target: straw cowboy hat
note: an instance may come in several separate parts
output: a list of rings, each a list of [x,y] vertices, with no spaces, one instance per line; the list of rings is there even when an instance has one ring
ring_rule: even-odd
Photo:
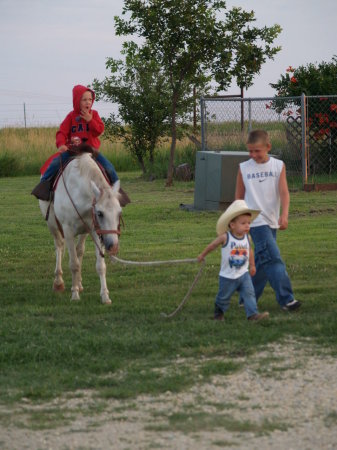
[[[254,210],[249,208],[244,200],[237,200],[232,203],[220,217],[218,220],[216,227],[216,231],[218,235],[224,234],[229,228],[229,223],[237,217],[243,214],[250,214],[253,222],[260,212],[259,210]]]

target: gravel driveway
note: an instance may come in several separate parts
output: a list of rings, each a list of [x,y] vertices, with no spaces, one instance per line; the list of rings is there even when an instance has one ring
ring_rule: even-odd
[[[197,383],[190,390],[177,394],[169,392],[156,397],[141,396],[134,400],[104,400],[100,411],[100,400],[88,392],[66,399],[58,399],[47,404],[34,406],[27,401],[13,407],[0,407],[0,448],[5,450],[44,449],[80,450],[135,449],[229,449],[290,450],[337,449],[337,360],[306,342],[296,343],[290,341],[282,345],[269,346],[266,350],[243,361],[243,369],[228,376],[215,376],[209,383]],[[41,420],[34,423],[33,417]],[[51,418],[50,424],[44,417]]]

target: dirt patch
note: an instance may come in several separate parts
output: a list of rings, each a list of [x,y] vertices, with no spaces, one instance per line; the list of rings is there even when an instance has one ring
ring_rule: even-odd
[[[193,449],[198,450],[222,448],[245,449],[301,450],[317,448],[326,449],[337,449],[337,360],[319,350],[316,355],[314,347],[307,343],[288,342],[283,345],[275,345],[247,360],[241,360],[243,370],[226,376],[214,376],[209,383],[196,383],[190,390],[177,394],[167,392],[159,396],[141,396],[134,400],[100,400],[91,392],[80,393],[69,399],[58,399],[47,404],[34,406],[27,401],[12,408],[1,408],[0,448],[13,450],[34,449],[70,449],[74,450],[103,449]]]

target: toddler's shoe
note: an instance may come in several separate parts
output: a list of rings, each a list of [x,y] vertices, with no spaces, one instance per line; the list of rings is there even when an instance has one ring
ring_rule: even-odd
[[[258,313],[254,314],[247,319],[250,321],[258,321],[269,318],[269,312],[266,312],[262,313]]]
[[[301,305],[301,302],[298,301],[294,299],[293,300],[281,308],[285,311],[294,311],[298,309]]]

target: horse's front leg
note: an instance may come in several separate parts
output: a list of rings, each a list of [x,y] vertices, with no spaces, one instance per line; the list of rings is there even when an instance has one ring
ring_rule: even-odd
[[[53,290],[57,292],[63,292],[65,289],[64,281],[62,275],[63,275],[62,266],[62,260],[64,252],[64,240],[60,232],[58,230],[54,235],[54,240],[56,259],[56,265],[54,274],[55,276],[53,284]]]
[[[82,234],[84,235],[80,235],[78,241],[76,248],[77,258],[78,256],[80,266],[79,271],[79,292],[82,292],[83,290],[82,279],[82,265],[83,257],[85,249],[85,242],[88,235],[86,234]]]
[[[75,243],[75,239],[70,230],[64,227],[65,238],[69,254],[69,265],[72,275],[72,289],[71,287],[72,295],[71,300],[80,300],[79,292],[80,288],[80,261],[77,255],[76,247]]]
[[[104,257],[101,256],[98,248],[96,246],[96,270],[100,278],[101,287],[100,294],[101,298],[101,302],[104,304],[111,304],[111,300],[109,297],[109,292],[107,288],[106,277],[106,266],[105,262]]]

